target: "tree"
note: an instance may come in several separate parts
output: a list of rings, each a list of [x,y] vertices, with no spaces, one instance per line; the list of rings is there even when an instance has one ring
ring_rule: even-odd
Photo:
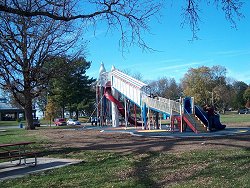
[[[151,93],[158,96],[170,99],[177,99],[181,96],[182,92],[182,91],[181,87],[177,84],[174,78],[169,78],[163,77],[156,81],[149,83],[149,87],[151,88]]]
[[[183,8],[183,16],[184,22],[183,20],[182,26],[186,25],[187,24],[190,28],[192,32],[193,36],[193,40],[198,38],[197,32],[198,33],[200,29],[199,23],[200,25],[201,20],[200,13],[202,9],[201,6],[204,5],[202,1],[198,0],[187,0],[185,2],[186,4]],[[239,20],[245,16],[241,13],[241,9],[244,5],[243,1],[237,0],[220,0],[222,1],[216,0],[203,0],[206,5],[214,4],[217,9],[220,8],[224,11],[226,20],[230,23],[233,28],[237,28],[236,20]]]
[[[220,87],[224,87],[226,84],[225,79],[226,81],[226,70],[224,67],[218,66],[214,66],[210,68],[205,66],[202,66],[195,69],[196,68],[190,68],[182,80],[183,87],[184,93],[187,96],[193,96],[195,99],[196,103],[200,104],[201,105],[210,103],[211,104],[215,104],[216,100],[215,96],[214,89],[217,88],[216,90],[218,91]]]
[[[245,91],[243,95],[244,98],[246,102],[246,105],[244,105],[248,108],[250,108],[250,87],[248,87]]]
[[[236,109],[244,108],[244,107],[246,103],[246,102],[243,96],[245,91],[247,90],[248,86],[247,84],[241,81],[235,81],[237,82],[233,83],[233,87],[235,92],[235,98],[233,100],[233,107]]]
[[[51,127],[51,123],[53,119],[57,116],[58,112],[58,108],[55,102],[51,99],[50,98],[47,102],[46,108],[45,111],[45,119],[49,120],[50,124]]]
[[[213,95],[215,103],[215,104],[218,108],[218,110],[223,112],[224,113],[230,107],[231,103],[232,100],[234,95],[234,91],[231,85],[227,84],[229,85],[220,85],[216,86],[213,90]]]
[[[74,20],[78,20],[82,21],[83,25],[89,27],[98,23],[107,23],[107,30],[119,29],[121,35],[121,39],[120,41],[122,46],[133,44],[136,44],[143,48],[147,47],[141,35],[142,30],[148,30],[148,24],[151,17],[155,16],[162,6],[161,2],[152,0],[93,0],[89,1],[67,0],[60,1],[54,0],[23,0],[19,1],[13,0],[6,0],[0,3],[0,12],[4,12],[21,16],[30,17],[28,18],[39,16],[45,17],[54,20],[60,20],[66,22],[73,22]],[[32,7],[28,10],[25,5],[31,5]]]
[[[131,69],[126,69],[122,70],[122,72],[130,76],[131,76],[131,77],[143,82],[143,77],[141,73],[137,71],[131,71]]]
[[[65,0],[61,2],[56,0],[29,0],[25,1],[5,0],[0,3],[0,11],[3,12],[29,17],[42,16],[57,20],[70,21],[77,20],[81,20],[84,22],[89,21],[93,23],[105,20],[111,28],[119,28],[121,32],[121,41],[127,43],[133,42],[138,43],[140,46],[145,47],[145,43],[141,36],[141,30],[148,30],[148,20],[156,14],[163,6],[164,0],[160,1],[148,0],[95,0],[89,1]],[[241,9],[244,5],[244,1],[238,0],[206,0],[202,1],[198,0],[183,0],[182,12],[183,18],[182,26],[188,25],[193,35],[194,40],[198,38],[197,34],[200,29],[199,25],[201,21],[200,13],[202,12],[202,6],[214,5],[216,9],[221,9],[224,11],[226,20],[230,23],[232,27],[237,27],[236,21],[244,17],[245,16],[241,13]],[[32,9],[27,9],[21,5],[25,3],[33,5]]]
[[[79,110],[84,110],[84,108],[88,108],[89,104],[94,101],[95,97],[95,91],[92,90],[92,85],[96,80],[87,76],[86,75],[86,70],[90,67],[91,63],[87,61],[82,57],[77,58],[72,60],[66,57],[60,57],[57,62],[59,66],[63,68],[58,75],[56,75],[54,79],[51,80],[49,88],[49,94],[57,104],[62,110],[61,116],[64,117],[64,113],[65,109],[69,110],[72,116],[72,112],[76,112],[77,117]]]
[[[78,38],[79,33],[74,30],[72,24],[39,16],[33,17],[26,17],[0,12],[1,17],[0,22],[0,86],[5,90],[11,93],[12,97],[24,108],[27,122],[26,129],[36,129],[33,125],[32,108],[33,99],[39,96],[41,93],[47,86],[49,80],[53,74],[52,70],[45,68],[45,63],[50,61],[54,56],[58,56],[65,53],[74,45]],[[20,8],[30,11],[34,8],[33,4],[25,3],[19,4]]]

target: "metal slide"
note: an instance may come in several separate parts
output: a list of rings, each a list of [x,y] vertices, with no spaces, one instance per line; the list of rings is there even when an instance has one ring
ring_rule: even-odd
[[[208,121],[208,116],[206,112],[199,106],[195,105],[195,115],[206,125],[204,126],[208,126],[209,122]]]
[[[206,112],[199,106],[195,105],[195,114],[205,125],[206,126],[208,127],[209,122],[208,120],[208,116]],[[226,125],[221,124],[220,120],[220,116],[218,114],[214,114],[213,118],[213,122],[212,123],[211,128],[217,130],[222,130],[226,128]]]
[[[125,117],[125,110],[122,104],[115,98],[114,98],[109,90],[109,89],[106,88],[106,90],[104,94],[107,99],[116,104],[117,108],[122,116]],[[137,126],[141,126],[142,124],[143,123],[135,122],[134,118],[133,118],[129,116],[128,118],[128,122],[134,125],[136,124]]]

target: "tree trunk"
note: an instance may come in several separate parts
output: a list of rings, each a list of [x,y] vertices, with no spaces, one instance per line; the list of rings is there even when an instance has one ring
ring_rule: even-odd
[[[79,112],[80,111],[76,110],[76,117],[77,121],[79,117]]]
[[[62,118],[65,118],[65,106],[63,106],[62,109],[62,115],[61,113]]]
[[[33,126],[33,122],[32,107],[32,101],[31,97],[27,97],[26,99],[25,110],[24,108],[25,112],[26,120],[26,125],[25,129],[28,130],[34,130],[35,128],[34,124]]]

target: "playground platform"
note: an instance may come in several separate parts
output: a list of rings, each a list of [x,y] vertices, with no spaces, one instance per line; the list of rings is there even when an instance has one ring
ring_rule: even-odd
[[[145,130],[140,127],[118,127],[114,128],[109,126],[101,126],[103,127],[97,126],[87,126],[82,129],[92,129],[99,130],[104,133],[107,132],[107,133],[114,132],[125,133],[130,134],[136,136],[152,137],[181,138],[193,138],[214,137],[218,137],[236,135],[245,134],[249,134],[250,136],[250,127],[233,127],[227,128],[223,130],[209,132],[195,133],[190,130],[191,131],[182,132],[182,133],[178,131],[170,131],[168,127],[169,126],[164,125],[163,127],[162,125],[162,129],[157,129]]]

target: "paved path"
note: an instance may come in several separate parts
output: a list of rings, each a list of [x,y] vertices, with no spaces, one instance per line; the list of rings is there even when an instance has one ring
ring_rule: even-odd
[[[182,138],[191,137],[189,138],[198,137],[215,137],[226,136],[242,134],[250,134],[250,127],[238,127],[232,128],[234,127],[227,128],[223,130],[210,132],[195,133],[190,130],[182,133],[177,131],[176,132],[168,131],[168,130],[164,125],[161,130],[152,129],[150,130],[142,130],[141,128],[127,127],[129,128],[121,127],[114,128],[112,127],[99,127],[87,126],[84,128],[89,129],[97,129],[101,131],[102,132],[118,132],[129,133],[136,136],[156,137],[178,138]]]
[[[37,166],[33,167],[34,166],[28,166],[22,165],[16,166],[12,164],[9,162],[0,163],[0,181],[7,179],[21,177],[27,174],[37,173],[41,171],[57,168],[73,164],[76,164],[82,162],[81,160],[71,159],[67,159],[49,158],[37,158],[38,160]],[[15,162],[14,160],[13,164]]]

